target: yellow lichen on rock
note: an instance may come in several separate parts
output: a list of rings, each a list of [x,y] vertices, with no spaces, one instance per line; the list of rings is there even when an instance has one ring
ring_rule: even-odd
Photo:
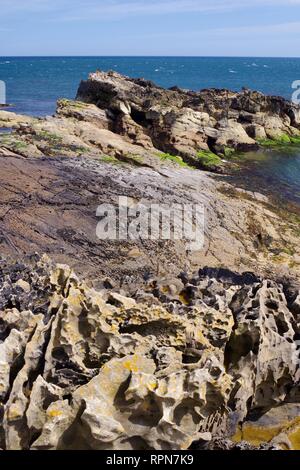
[[[229,284],[199,274],[198,280],[193,279],[193,293],[188,305],[181,303],[171,287],[170,301],[164,291],[161,298],[156,289],[155,301],[150,304],[142,299],[145,293],[134,298],[106,289],[98,292],[77,277],[67,266],[55,266],[45,257],[37,262],[36,271],[40,274],[32,276],[32,270],[25,280],[31,289],[22,290],[15,273],[2,288],[7,291],[7,283],[16,294],[21,310],[4,305],[1,315],[2,341],[0,345],[0,405],[3,410],[4,441],[0,446],[9,449],[62,449],[127,450],[134,449],[187,450],[193,443],[202,446],[217,439],[236,435],[232,440],[245,441],[255,446],[266,444],[279,448],[299,448],[300,407],[297,403],[297,346],[294,340],[297,326],[281,286],[270,280],[261,280],[247,274],[245,284],[242,276],[235,274]],[[30,310],[37,298],[39,303],[34,313]],[[11,368],[15,371],[12,381]]]
[[[250,422],[245,422],[240,428],[232,439],[235,442],[239,442],[244,441],[253,445],[258,446],[265,443],[272,443],[277,445],[283,449],[294,450],[300,450],[300,409],[299,405],[291,403],[271,410],[256,421]]]

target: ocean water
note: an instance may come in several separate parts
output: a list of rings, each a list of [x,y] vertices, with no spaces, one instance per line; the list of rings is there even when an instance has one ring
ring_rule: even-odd
[[[165,87],[178,86],[195,90],[212,87],[239,90],[243,87],[259,90],[267,94],[282,95],[290,100],[293,92],[291,85],[296,80],[300,80],[300,59],[258,58],[226,58],[152,57],[27,57],[0,57],[0,80],[6,81],[7,91],[7,102],[14,105],[12,110],[19,113],[42,116],[54,113],[56,100],[61,97],[74,98],[81,79],[86,79],[89,73],[98,69],[106,71],[114,70],[132,77],[143,77],[154,81],[158,84]]]
[[[250,152],[242,155],[239,159],[239,168],[234,179],[237,180],[238,184],[246,189],[263,193],[268,196],[272,196],[277,203],[282,207],[288,203],[290,208],[300,214],[300,147],[294,146],[281,146],[280,148],[271,150],[265,149],[255,152]]]
[[[258,90],[267,94],[280,95],[290,100],[293,92],[292,83],[296,80],[300,80],[300,59],[282,58],[214,58],[170,57],[30,57],[23,58],[10,57],[0,57],[0,80],[5,81],[7,90],[7,102],[13,105],[10,109],[15,112],[38,116],[50,115],[54,113],[57,99],[64,97],[71,99],[75,98],[79,82],[88,77],[89,73],[98,69],[106,71],[113,70],[131,77],[142,77],[151,80],[164,87],[178,86],[194,90],[213,87],[239,90],[243,87]],[[300,149],[294,148],[292,152],[282,149],[275,151],[266,151],[245,157],[245,165],[241,171],[242,179],[250,184],[266,190],[273,189],[284,200],[293,201],[300,208]]]

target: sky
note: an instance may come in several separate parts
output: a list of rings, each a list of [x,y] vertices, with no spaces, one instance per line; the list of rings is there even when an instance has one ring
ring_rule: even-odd
[[[135,56],[233,56],[300,57],[300,0],[60,0],[0,0],[0,56],[27,56],[56,55]]]

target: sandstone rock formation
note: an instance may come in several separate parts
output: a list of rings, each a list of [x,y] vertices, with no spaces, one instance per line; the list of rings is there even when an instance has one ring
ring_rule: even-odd
[[[300,142],[300,112],[299,107],[279,97],[269,97],[257,92],[244,90],[240,93],[214,89],[195,92],[182,90],[176,87],[167,90],[143,79],[131,79],[114,72],[95,72],[90,75],[88,80],[81,83],[77,95],[77,101],[59,100],[55,116],[42,119],[29,118],[0,110],[0,127],[14,127],[15,131],[11,136],[0,136],[0,155],[46,156],[108,156],[123,160],[147,164],[151,166],[158,164],[163,157],[176,157],[180,161],[197,168],[222,171],[224,164],[223,157],[229,157],[234,150],[243,151],[257,149],[259,143],[278,142]]]
[[[175,87],[169,90],[165,90],[146,80],[124,77],[115,72],[97,72],[91,74],[88,81],[83,81],[78,89],[77,99],[84,102],[96,104],[100,109],[107,109],[112,120],[113,128],[116,132],[126,129],[125,134],[134,143],[141,143],[141,135],[144,135],[144,139],[149,137],[156,148],[197,162],[197,151],[202,150],[210,150],[224,155],[228,149],[245,150],[257,148],[256,139],[276,139],[283,135],[300,136],[300,114],[299,107],[279,97],[271,97],[245,89],[239,93],[214,89],[197,92],[186,91]]]
[[[80,280],[67,266],[51,264],[47,257],[22,264],[9,265],[3,261],[0,270],[0,417],[1,421],[0,448],[11,449],[136,449],[187,449],[193,446],[221,446],[220,441],[227,443],[249,436],[245,428],[256,427],[260,429],[254,445],[266,444],[280,448],[299,448],[299,346],[298,341],[300,330],[299,316],[292,313],[291,306],[295,299],[286,300],[286,286],[250,274],[238,275],[225,270],[202,270],[190,278],[183,273],[175,284],[167,286],[158,279],[150,279],[129,298],[125,292],[108,288],[96,291]]]
[[[16,114],[10,111],[5,110],[1,110],[0,119],[0,128],[11,128],[20,124],[26,124],[32,122],[33,118],[29,117],[30,116],[20,115]]]

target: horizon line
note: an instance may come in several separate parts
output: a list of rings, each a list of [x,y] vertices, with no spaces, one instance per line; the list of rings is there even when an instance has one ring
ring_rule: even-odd
[[[300,56],[270,56],[248,55],[185,55],[127,55],[107,55],[109,54],[101,55],[50,55],[0,55],[0,57],[5,58],[182,58],[180,59],[189,58],[226,58],[231,59],[238,58],[247,59],[245,58],[254,59],[300,59]]]

